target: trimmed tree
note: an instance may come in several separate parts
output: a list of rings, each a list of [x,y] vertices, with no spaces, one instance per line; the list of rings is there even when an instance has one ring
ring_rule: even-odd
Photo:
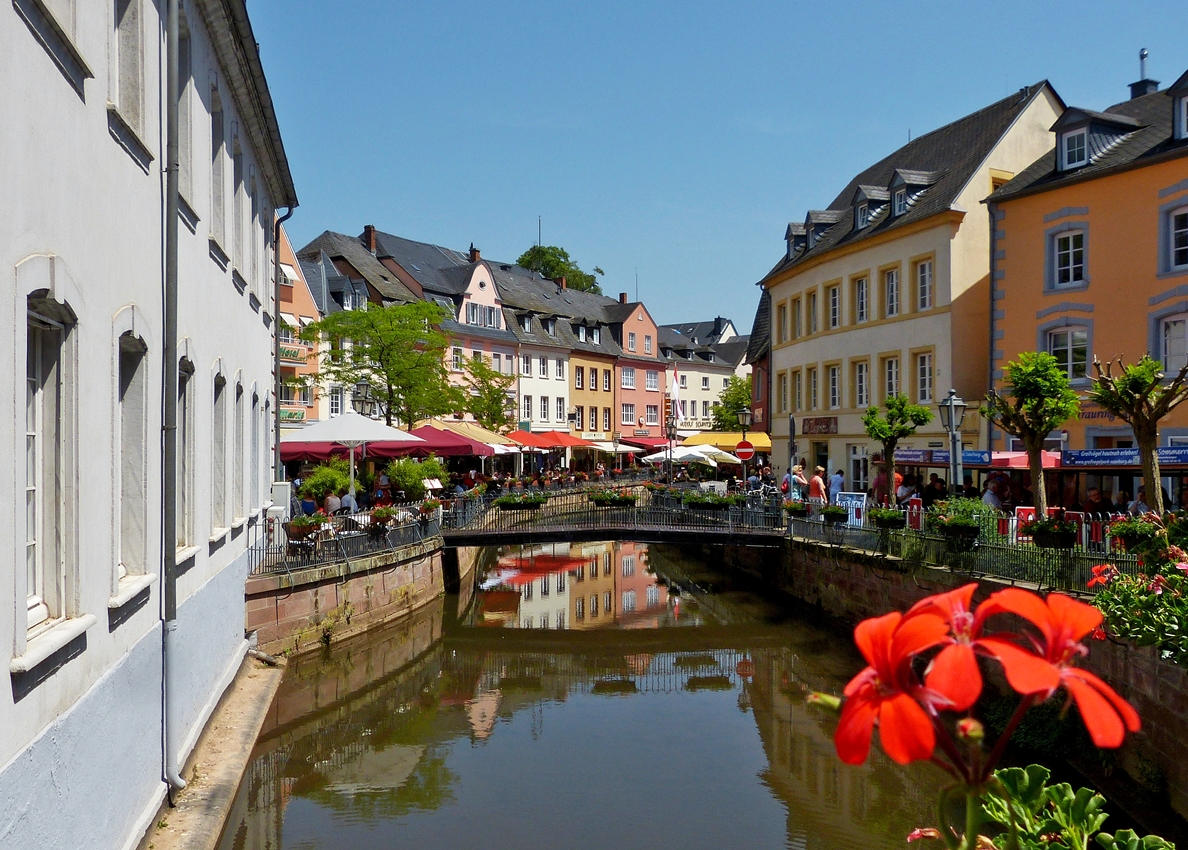
[[[1119,358],[1106,364],[1104,368],[1098,358],[1094,359],[1095,380],[1088,397],[1131,426],[1139,450],[1147,505],[1159,515],[1164,511],[1157,449],[1159,421],[1188,398],[1188,364],[1182,367],[1174,379],[1166,383],[1162,364],[1145,354],[1138,362],[1126,366]],[[1115,361],[1121,370],[1119,375],[1112,374]]]
[[[734,432],[739,430],[738,412],[751,407],[752,396],[751,375],[744,378],[735,375],[730,378],[726,387],[720,392],[717,403],[714,404],[712,411],[712,431]]]
[[[451,317],[447,310],[427,302],[385,306],[368,305],[363,309],[335,312],[304,328],[300,336],[304,340],[317,343],[324,335],[331,343],[321,356],[318,379],[322,384],[352,387],[363,379],[368,382],[389,426],[397,419],[410,429],[418,421],[462,409],[462,399],[457,388],[450,385],[445,357],[449,340],[438,328],[441,321]]]
[[[489,430],[497,431],[512,426],[515,401],[509,401],[508,393],[515,380],[515,376],[502,374],[489,365],[483,356],[467,360],[465,367],[468,385],[464,395],[465,410],[473,415],[478,423]]]
[[[1045,352],[1021,352],[1017,360],[1009,362],[1004,366],[1004,383],[1001,391],[991,388],[986,405],[980,408],[980,414],[997,427],[1020,440],[1027,452],[1037,515],[1040,519],[1047,515],[1047,502],[1042,460],[1044,443],[1050,433],[1069,419],[1078,416],[1081,401],[1071,387],[1067,370],[1052,355]]]
[[[894,454],[899,442],[915,433],[918,428],[930,422],[934,414],[926,407],[911,403],[907,396],[899,393],[887,398],[884,403],[885,415],[881,414],[878,405],[868,408],[863,418],[864,429],[868,437],[881,443],[883,450],[883,456],[881,464],[883,479],[882,492],[876,492],[876,501],[889,502],[894,480]]]

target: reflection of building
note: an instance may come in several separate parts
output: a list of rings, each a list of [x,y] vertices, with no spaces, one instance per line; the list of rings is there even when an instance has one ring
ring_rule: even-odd
[[[572,583],[571,598],[571,629],[591,629],[613,625],[615,607],[614,544],[610,543],[584,544],[579,551],[584,565],[575,569],[570,578]]]
[[[646,544],[625,542],[615,545],[615,559],[617,568],[614,572],[620,625],[627,627],[655,627],[659,625],[659,619],[667,613],[667,588],[659,585],[656,576],[648,571],[648,548]]]
[[[499,559],[498,566],[501,572],[499,579],[500,585],[519,590],[518,625],[522,628],[566,628],[568,624],[570,572],[575,567],[576,559],[570,556],[568,544],[548,545],[547,550],[534,548],[522,550],[516,556],[505,556]]]

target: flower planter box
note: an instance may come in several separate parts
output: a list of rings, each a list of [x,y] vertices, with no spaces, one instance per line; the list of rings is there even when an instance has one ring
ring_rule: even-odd
[[[967,552],[973,549],[981,530],[978,526],[942,526],[938,531],[946,540],[949,550],[953,552]]]
[[[906,528],[907,518],[903,515],[895,517],[879,518],[874,520],[874,524],[880,529],[888,530],[895,529],[902,529]]]
[[[633,497],[616,497],[614,498],[606,498],[598,499],[590,498],[589,501],[600,507],[613,507],[634,506],[637,500]]]
[[[536,511],[543,507],[543,504],[537,503],[527,503],[523,504],[502,504],[497,507],[502,511]]]
[[[801,508],[795,508],[785,509],[789,517],[801,519],[809,517],[810,509],[806,506]]]
[[[1053,549],[1070,549],[1074,547],[1077,541],[1077,534],[1076,530],[1068,531],[1036,530],[1032,536],[1034,544],[1040,548]]]
[[[685,503],[686,508],[697,511],[718,512],[725,511],[732,507],[730,504],[715,504]]]
[[[836,525],[848,522],[849,518],[849,513],[842,515],[826,514],[822,514],[823,521],[828,525]]]

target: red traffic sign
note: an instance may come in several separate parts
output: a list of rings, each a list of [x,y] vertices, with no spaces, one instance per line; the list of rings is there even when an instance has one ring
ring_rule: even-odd
[[[755,452],[753,444],[748,441],[744,440],[737,443],[735,455],[741,460],[749,460],[754,457]]]

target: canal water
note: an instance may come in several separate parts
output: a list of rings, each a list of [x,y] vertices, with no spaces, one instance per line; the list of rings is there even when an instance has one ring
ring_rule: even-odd
[[[926,763],[902,768],[876,751],[864,767],[847,767],[837,760],[831,739],[837,719],[803,703],[809,690],[838,690],[863,664],[847,633],[771,602],[679,548],[629,543],[597,543],[482,550],[474,585],[390,628],[291,663],[251,760],[219,850],[358,850],[362,848],[815,848],[901,848],[911,828],[930,825],[941,775]]]

